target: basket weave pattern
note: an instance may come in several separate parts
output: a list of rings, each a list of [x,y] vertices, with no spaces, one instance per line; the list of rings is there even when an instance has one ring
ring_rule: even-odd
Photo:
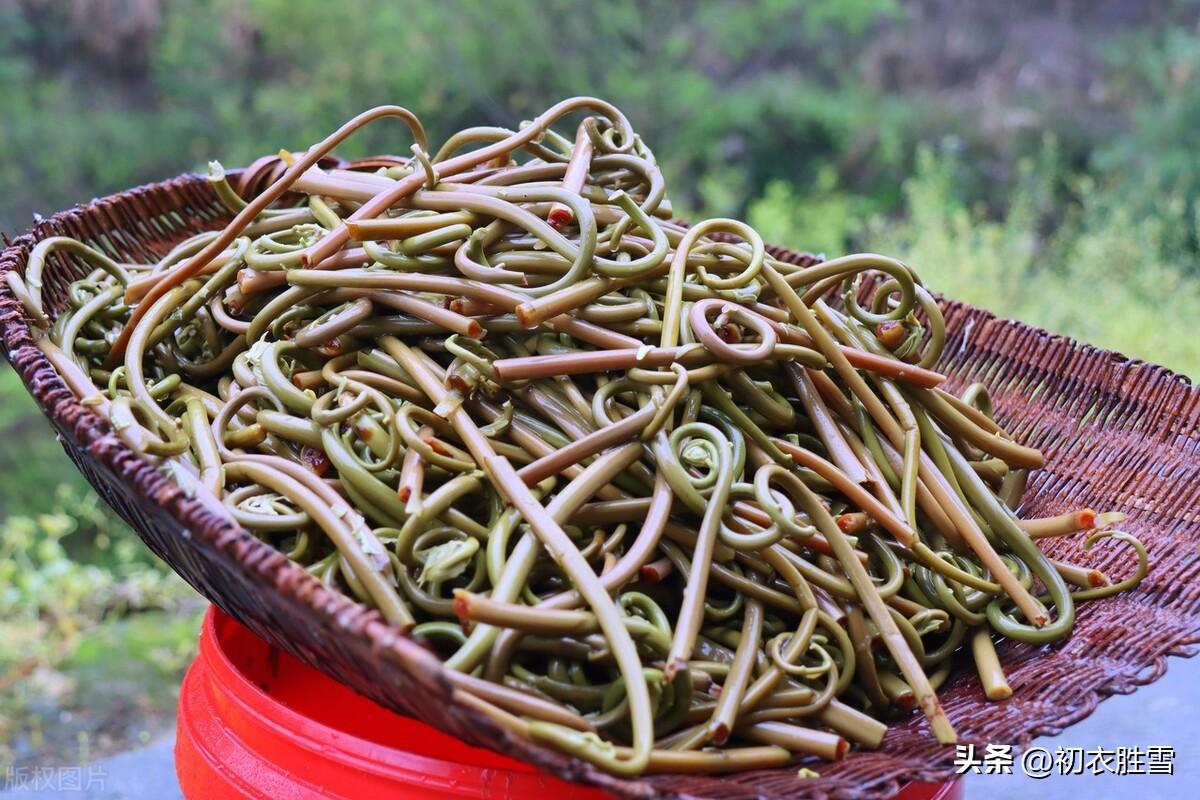
[[[1025,496],[1025,516],[1045,516],[1084,506],[1128,512],[1127,528],[1142,538],[1152,553],[1152,572],[1135,592],[1081,605],[1074,633],[1066,643],[1048,649],[1006,643],[999,648],[1015,695],[1005,703],[987,704],[968,669],[956,674],[939,694],[963,742],[1028,744],[1035,736],[1052,735],[1085,716],[1108,694],[1128,693],[1164,674],[1167,655],[1192,656],[1200,639],[1200,392],[1165,368],[1135,361],[954,301],[942,301],[950,336],[939,369],[949,374],[954,388],[979,379],[989,386],[1000,420],[1022,442],[1044,449],[1049,465],[1033,476]],[[822,777],[798,780],[794,767],[724,776],[656,776],[626,781],[510,735],[470,709],[454,702],[436,655],[386,624],[379,614],[329,589],[268,545],[211,514],[119,441],[107,424],[79,403],[33,344],[27,317],[0,280],[0,327],[7,356],[54,427],[70,457],[106,501],[136,530],[149,547],[209,599],[262,637],[391,709],[412,715],[475,744],[502,750],[569,779],[593,783],[624,797],[815,798],[887,797],[908,780],[943,781],[953,776],[953,748],[937,746],[923,720],[913,717],[893,727],[879,752],[854,752],[837,764],[813,764]],[[42,221],[0,253],[0,272],[23,271],[31,248],[48,236],[71,235],[126,261],[153,262],[190,234],[219,227],[230,217],[203,178],[186,176],[109,196]],[[1043,541],[1045,550],[1122,576],[1132,560],[1128,549],[1108,542],[1081,557],[1075,537]],[[79,261],[58,252],[48,259],[43,297],[52,316],[62,308],[67,285],[88,270]],[[808,264],[808,255],[772,247],[775,257]]]

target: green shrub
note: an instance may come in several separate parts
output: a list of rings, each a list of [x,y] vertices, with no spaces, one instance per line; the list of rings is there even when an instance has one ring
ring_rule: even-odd
[[[53,510],[33,515],[10,515],[0,525],[0,617],[9,624],[44,622],[55,635],[70,636],[94,620],[150,608],[171,608],[192,595],[189,588],[145,549],[135,535],[91,492],[82,493],[64,484],[54,494]],[[0,660],[12,655],[5,652],[6,643],[0,638]]]
[[[67,757],[77,735],[112,725],[114,720],[145,717],[141,725],[156,728],[174,712],[174,687],[194,647],[200,602],[184,582],[153,557],[136,538],[92,493],[64,486],[52,493],[52,510],[32,515],[10,515],[0,523],[0,763],[12,763],[24,750],[44,751],[33,760],[41,765]],[[76,711],[60,720],[60,711]]]
[[[1197,220],[1179,196],[1167,194],[1157,200],[1151,214],[1133,210],[1118,187],[1059,173],[1053,141],[1048,141],[1037,159],[1025,159],[1005,216],[991,218],[981,206],[968,206],[956,192],[962,164],[952,148],[918,150],[914,175],[903,183],[903,212],[895,216],[874,215],[861,225],[852,209],[857,201],[828,182],[803,193],[789,185],[775,183],[750,208],[750,217],[770,240],[836,255],[854,248],[894,255],[915,267],[929,286],[943,294],[1089,342],[1168,366],[1187,375],[1200,376],[1200,338],[1184,334],[1186,322],[1200,315],[1200,286],[1195,279],[1194,259],[1180,242],[1195,233]],[[1057,187],[1066,183],[1066,200]]]
[[[4,362],[0,361],[0,479],[0,521],[8,514],[30,515],[53,511],[57,505],[55,487],[63,483],[78,495],[88,491],[88,484],[62,449],[49,423],[42,415],[17,374]]]

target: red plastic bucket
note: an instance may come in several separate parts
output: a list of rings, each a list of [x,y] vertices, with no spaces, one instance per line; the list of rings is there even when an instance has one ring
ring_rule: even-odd
[[[197,657],[184,678],[180,698],[175,751],[176,767],[183,793],[190,800],[325,798],[567,798],[589,800],[608,797],[600,791],[559,780],[525,763],[465,743],[424,724],[387,710],[264,642],[213,607],[204,620]],[[944,785],[910,784],[899,796],[904,800],[961,800],[961,783]]]

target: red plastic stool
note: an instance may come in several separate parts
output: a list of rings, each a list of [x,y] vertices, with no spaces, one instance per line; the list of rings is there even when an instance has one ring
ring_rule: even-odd
[[[261,640],[213,607],[205,617],[197,657],[184,678],[180,699],[175,750],[176,768],[184,796],[193,800],[325,798],[518,798],[592,800],[609,797],[598,790],[562,781],[530,765],[463,742],[422,723],[387,710]],[[900,793],[901,800],[962,800],[961,782],[946,785],[910,784]]]

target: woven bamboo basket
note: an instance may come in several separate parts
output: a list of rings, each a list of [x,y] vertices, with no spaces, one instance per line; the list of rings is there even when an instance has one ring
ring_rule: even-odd
[[[979,379],[990,387],[1000,421],[1021,441],[1045,450],[1049,465],[1033,476],[1023,501],[1027,516],[1044,516],[1083,506],[1127,511],[1127,528],[1143,539],[1153,555],[1150,575],[1136,591],[1081,606],[1071,639],[1055,647],[1036,648],[1009,642],[999,648],[1015,695],[1005,703],[986,703],[970,670],[960,670],[939,693],[963,742],[1028,745],[1035,737],[1054,734],[1088,715],[1105,696],[1130,692],[1164,674],[1168,656],[1192,656],[1200,639],[1200,453],[1200,392],[1165,368],[1130,359],[954,301],[942,300],[950,338],[939,366],[957,387]],[[0,280],[0,329],[8,358],[57,432],[67,453],[103,498],[138,532],[147,545],[207,598],[262,637],[390,709],[413,716],[470,742],[517,756],[569,780],[593,784],[625,797],[814,798],[884,798],[910,780],[943,781],[954,777],[954,748],[937,746],[923,721],[915,717],[892,727],[881,750],[853,752],[840,763],[814,765],[821,777],[799,779],[795,767],[722,776],[664,775],[630,780],[615,778],[574,759],[515,738],[453,699],[438,658],[418,642],[386,624],[379,614],[326,587],[274,549],[210,513],[121,443],[106,424],[79,403],[34,345],[23,309]],[[187,175],[116,194],[44,219],[0,253],[0,271],[24,270],[28,254],[40,239],[58,235],[74,236],[126,261],[152,262],[190,234],[219,227],[230,217],[203,178]],[[62,308],[66,287],[86,269],[71,257],[55,253],[48,264],[44,293],[52,315]],[[1089,564],[1121,574],[1128,564],[1128,551],[1114,545],[1084,556]],[[259,191],[273,172],[266,161],[237,175],[244,194]],[[1062,556],[1077,548],[1078,541],[1053,539],[1042,543],[1048,554]],[[773,255],[802,265],[812,260],[808,255],[774,247]]]

